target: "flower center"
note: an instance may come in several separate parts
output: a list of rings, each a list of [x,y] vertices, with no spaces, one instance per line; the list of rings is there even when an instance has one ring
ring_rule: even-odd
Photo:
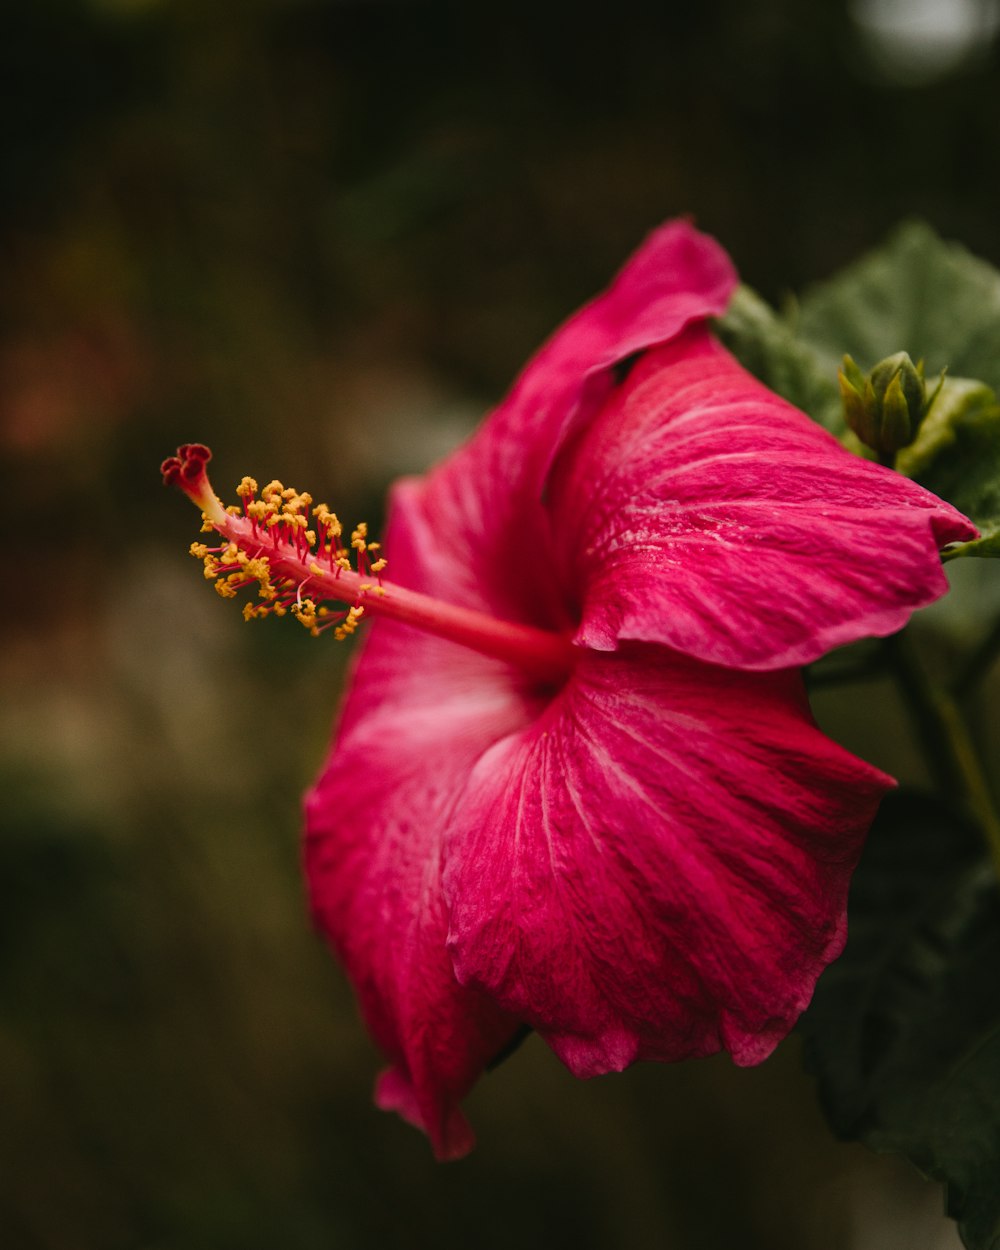
[[[184,444],[160,466],[165,484],[178,486],[203,512],[203,532],[217,532],[223,541],[215,546],[194,542],[190,553],[203,561],[205,575],[227,599],[256,584],[260,602],[246,602],[243,613],[246,620],[291,614],[315,636],[330,629],[340,641],[354,632],[364,615],[383,615],[520,667],[535,679],[560,683],[573,667],[576,650],[568,636],[497,618],[392,584],[381,577],[387,563],[378,543],[369,541],[366,524],[357,525],[345,546],[340,520],[324,503],[314,506],[312,497],[272,480],[261,490],[253,479],[245,476],[236,491],[242,504],[224,507],[212,488],[205,469],[212,452],[201,444]]]

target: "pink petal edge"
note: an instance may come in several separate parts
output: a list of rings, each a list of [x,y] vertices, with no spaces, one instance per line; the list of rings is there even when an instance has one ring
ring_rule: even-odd
[[[533,1025],[577,1076],[620,1069],[641,1058],[671,1061],[729,1050],[738,1064],[758,1063],[781,1041],[808,1002],[819,973],[843,946],[848,882],[879,800],[894,782],[827,739],[812,723],[797,673],[744,673],[705,665],[657,647],[629,644],[612,654],[590,653],[539,722],[496,743],[476,765],[445,840],[443,884],[451,915],[448,942],[459,980],[492,996],[505,1010]]]
[[[937,549],[948,542],[973,538],[976,528],[956,510],[912,481],[846,451],[828,433],[748,375],[702,326],[647,354],[577,440],[567,447],[551,475],[547,504],[563,579],[580,592],[578,645],[609,651],[626,639],[662,643],[701,660],[749,669],[775,669],[807,665],[836,646],[900,630],[914,610],[935,600],[948,588]]]

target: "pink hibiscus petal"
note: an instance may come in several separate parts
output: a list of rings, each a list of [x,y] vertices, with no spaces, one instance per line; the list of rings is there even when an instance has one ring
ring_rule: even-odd
[[[536,489],[571,421],[594,412],[610,389],[609,371],[621,361],[652,346],[670,341],[690,324],[723,313],[739,279],[727,255],[713,239],[696,231],[688,222],[677,219],[654,231],[621,269],[608,289],[573,315],[535,355],[477,439],[495,463],[499,455],[508,471],[501,489],[506,490],[513,477],[538,475],[530,488]]]
[[[727,1049],[741,1065],[760,1062],[787,1033],[810,998],[817,976],[844,944],[847,885],[878,802],[892,781],[828,740],[812,723],[797,673],[750,673],[705,665],[654,646],[626,643],[615,654],[587,653],[565,688],[535,724],[498,742],[476,765],[445,842],[443,882],[451,917],[448,943],[460,981],[492,995],[502,1008],[535,1026],[574,1073],[584,1076],[622,1068],[637,1059],[676,1060]]]
[[[575,641],[590,648],[613,649],[621,638],[661,642],[702,660],[754,669],[780,668],[808,664],[832,648],[869,636],[884,636],[903,627],[913,610],[938,598],[948,588],[937,553],[940,545],[976,536],[972,524],[948,504],[902,476],[848,453],[826,432],[752,378],[700,326],[641,359],[626,382],[562,454],[549,483],[548,507],[564,580],[576,589],[580,627]]]
[[[331,756],[306,802],[306,868],[314,917],[338,953],[351,980],[370,1031],[393,1064],[377,1084],[377,1102],[427,1131],[438,1158],[455,1158],[470,1150],[474,1137],[457,1104],[476,1079],[516,1033],[520,1024],[484,995],[457,983],[445,945],[447,921],[441,886],[441,838],[475,762],[493,742],[531,722],[537,712],[537,699],[521,693],[522,678],[504,665],[394,622],[376,621],[361,654]],[[388,536],[396,574],[416,589],[427,583],[417,527],[409,524],[406,489],[397,493],[397,505]]]
[[[716,242],[683,221],[673,221],[655,231],[622,269],[611,286],[567,321],[529,363],[507,397],[470,440],[411,489],[420,491],[427,527],[437,534],[438,578],[453,602],[487,607],[503,618],[561,627],[566,624],[564,604],[553,593],[551,575],[532,551],[547,544],[548,519],[541,503],[542,486],[554,456],[572,428],[589,420],[611,391],[613,366],[640,351],[671,339],[692,322],[722,313],[737,282],[731,262]]]

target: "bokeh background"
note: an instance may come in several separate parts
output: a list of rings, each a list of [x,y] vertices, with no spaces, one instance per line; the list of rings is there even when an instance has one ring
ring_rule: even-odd
[[[309,928],[298,870],[299,796],[323,758],[349,648],[272,621],[250,627],[210,592],[186,550],[198,527],[189,505],[159,487],[158,461],[188,438],[212,444],[218,486],[277,475],[377,528],[387,481],[424,467],[466,433],[553,324],[601,286],[651,226],[687,212],[728,246],[746,279],[774,301],[830,273],[913,214],[1000,264],[1000,81],[994,0],[703,0],[702,4],[520,5],[259,0],[8,0],[1,32],[0,423],[7,507],[0,727],[4,794],[0,853],[0,1245],[51,1250],[326,1250],[410,1247],[676,1247],[680,1250],[942,1250],[957,1246],[937,1190],[900,1164],[828,1138],[794,1037],[761,1069],[737,1072],[725,1058],[577,1084],[534,1039],[476,1089],[468,1103],[481,1143],[469,1161],[438,1167],[418,1133],[370,1108],[374,1055],[342,978]],[[825,713],[845,739],[904,776],[916,767],[888,708],[828,702]],[[980,574],[927,633],[954,648],[983,611]]]

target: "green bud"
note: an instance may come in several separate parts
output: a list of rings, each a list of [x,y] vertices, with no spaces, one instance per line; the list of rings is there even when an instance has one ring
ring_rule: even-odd
[[[844,357],[843,366],[838,375],[845,415],[848,424],[862,442],[883,456],[890,457],[913,441],[921,423],[941,385],[928,397],[922,360],[915,366],[906,352],[898,352],[880,361],[865,375],[849,355]]]

